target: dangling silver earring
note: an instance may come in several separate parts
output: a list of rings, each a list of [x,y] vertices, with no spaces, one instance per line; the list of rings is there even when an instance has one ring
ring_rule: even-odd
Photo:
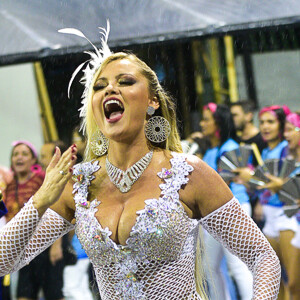
[[[97,156],[101,156],[105,154],[107,152],[109,144],[109,141],[103,134],[100,130],[97,130],[93,135],[91,139],[90,146],[91,149],[93,153]]]
[[[152,116],[154,114],[155,110],[152,106],[149,106],[147,110],[147,114],[151,116],[147,123],[145,126],[145,135],[148,140],[155,143],[161,143],[165,141],[166,141],[170,134],[171,130],[169,122],[164,117],[158,116]]]

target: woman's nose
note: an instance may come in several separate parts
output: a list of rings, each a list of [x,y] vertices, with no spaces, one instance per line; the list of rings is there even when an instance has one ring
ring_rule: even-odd
[[[106,88],[105,93],[106,96],[111,94],[115,94],[117,93],[117,89],[114,84],[110,83],[111,84],[108,84]]]

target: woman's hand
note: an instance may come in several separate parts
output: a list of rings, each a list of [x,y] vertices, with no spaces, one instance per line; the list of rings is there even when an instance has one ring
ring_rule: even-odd
[[[245,168],[237,168],[231,172],[238,174],[237,175],[234,180],[237,183],[241,184],[245,184],[251,179],[254,174],[254,171],[247,167],[243,167]]]
[[[46,175],[44,181],[42,185],[33,198],[33,204],[38,211],[41,216],[46,210],[49,207],[57,201],[62,193],[67,183],[70,179],[72,175],[73,170],[72,168],[76,162],[76,158],[77,149],[75,144],[67,149],[61,156],[60,148],[56,147],[55,153],[49,165],[46,170]]]
[[[268,189],[272,191],[273,193],[277,193],[282,187],[285,181],[283,179],[270,174],[265,174],[265,176],[271,181],[260,187],[257,187],[258,190],[263,189]]]

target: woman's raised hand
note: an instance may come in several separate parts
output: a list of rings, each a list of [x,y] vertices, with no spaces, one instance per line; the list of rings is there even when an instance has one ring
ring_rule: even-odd
[[[74,165],[76,161],[77,148],[75,144],[71,146],[61,155],[60,148],[56,147],[54,155],[49,165],[46,170],[45,178],[43,184],[33,197],[33,203],[35,207],[38,211],[40,215],[44,213],[48,207],[49,207],[57,201],[61,195],[67,183],[70,179],[72,175]]]

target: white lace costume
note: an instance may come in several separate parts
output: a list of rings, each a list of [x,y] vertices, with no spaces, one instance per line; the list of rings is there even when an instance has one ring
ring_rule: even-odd
[[[76,205],[76,233],[91,261],[95,270],[102,300],[122,299],[126,300],[143,299],[201,299],[196,291],[195,280],[195,264],[196,244],[199,222],[189,218],[179,200],[179,191],[182,185],[189,183],[187,176],[193,169],[185,160],[184,155],[174,153],[171,162],[171,170],[164,169],[157,175],[164,181],[160,186],[162,191],[160,199],[149,199],[145,201],[145,208],[137,213],[137,219],[125,246],[117,245],[110,237],[111,233],[108,228],[102,228],[95,216],[96,209],[101,209],[100,201],[94,200],[90,203],[87,202],[88,188],[94,173],[100,168],[97,161],[85,163],[75,166],[74,173],[77,177],[73,192]],[[244,213],[236,199],[232,200],[199,221],[203,227],[246,263],[254,275],[254,299],[276,299],[279,287],[280,273],[280,267],[279,262],[274,252],[262,234],[251,219]],[[2,275],[11,272],[21,267],[53,242],[57,238],[74,227],[49,209],[39,221],[34,205],[30,202],[0,233],[0,241],[3,250],[0,251],[0,269]]]

